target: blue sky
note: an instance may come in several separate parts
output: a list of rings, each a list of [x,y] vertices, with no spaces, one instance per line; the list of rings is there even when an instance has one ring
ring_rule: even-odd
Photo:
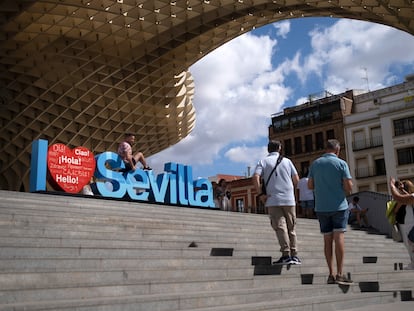
[[[271,115],[280,112],[284,108],[304,103],[309,95],[327,90],[335,95],[349,89],[362,90],[375,90],[403,82],[406,75],[414,73],[414,36],[384,25],[346,19],[320,18],[303,18],[292,20],[287,20],[264,26],[236,38],[215,50],[193,65],[190,69],[195,81],[195,96],[193,100],[196,111],[196,125],[192,133],[177,144],[155,155],[148,157],[148,161],[157,174],[163,171],[163,164],[170,161],[192,166],[194,178],[215,176],[217,174],[246,175],[250,166],[252,173],[258,160],[267,154],[268,127],[271,122]]]

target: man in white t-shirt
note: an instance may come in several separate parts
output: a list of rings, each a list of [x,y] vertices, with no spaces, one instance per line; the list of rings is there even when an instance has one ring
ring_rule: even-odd
[[[308,186],[308,179],[306,175],[304,175],[299,181],[296,188],[298,191],[298,196],[301,208],[302,208],[303,216],[306,218],[314,218],[314,207],[315,203],[314,199],[313,190],[309,189]]]
[[[268,156],[258,162],[252,179],[257,193],[260,193],[259,198],[266,201],[265,205],[268,209],[271,225],[275,232],[279,243],[282,255],[279,260],[273,263],[278,265],[287,264],[301,265],[301,262],[297,255],[296,222],[296,213],[295,190],[299,177],[296,169],[291,160],[282,156],[281,151],[282,146],[280,141],[272,140],[268,144]],[[261,193],[260,178],[267,182],[266,190],[266,194]]]

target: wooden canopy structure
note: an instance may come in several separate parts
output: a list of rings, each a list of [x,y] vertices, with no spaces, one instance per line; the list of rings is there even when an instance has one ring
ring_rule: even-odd
[[[281,20],[313,16],[342,17],[381,23],[414,34],[414,0],[279,0],[275,1],[253,0],[0,0],[0,188],[10,190],[27,190],[32,140],[46,138],[50,143],[61,142],[71,146],[84,146],[96,153],[109,150],[115,150],[125,132],[135,132],[140,149],[147,157],[175,144],[188,135],[195,126],[195,111],[193,105],[194,83],[188,68],[198,60],[222,44],[256,27]]]

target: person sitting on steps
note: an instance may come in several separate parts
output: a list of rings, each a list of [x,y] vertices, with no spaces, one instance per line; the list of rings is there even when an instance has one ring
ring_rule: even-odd
[[[368,222],[367,214],[368,210],[367,208],[362,208],[359,204],[359,196],[354,196],[353,199],[351,203],[349,203],[348,208],[350,213],[350,217],[354,215],[357,221],[359,227],[362,228],[364,227],[369,228],[370,226]],[[362,221],[363,219],[364,224],[363,226]]]

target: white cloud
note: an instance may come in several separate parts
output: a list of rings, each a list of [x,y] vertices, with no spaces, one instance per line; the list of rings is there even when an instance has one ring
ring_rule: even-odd
[[[341,19],[331,27],[315,29],[310,33],[313,52],[305,58],[302,74],[302,79],[312,73],[323,77],[325,81],[325,89],[335,93],[343,92],[347,89],[368,89],[366,77],[368,77],[369,89],[373,90],[385,87],[391,78],[392,84],[402,81],[403,76],[396,77],[392,71],[394,66],[410,63],[414,65],[414,54],[408,51],[414,50],[414,41],[411,35],[387,26],[366,22],[345,19]]]
[[[197,120],[195,129],[189,136],[175,146],[152,157],[150,163],[159,169],[161,164],[173,160],[181,163],[195,165],[210,164],[217,160],[219,154],[230,142],[251,143],[268,135],[269,116],[280,109],[290,94],[291,90],[283,85],[283,72],[279,70],[272,70],[271,59],[277,42],[266,36],[254,36],[250,34],[245,34],[231,41],[208,55],[191,67],[196,87],[194,102]],[[251,155],[251,159],[257,160],[256,155]]]
[[[401,76],[398,71],[407,70],[407,66],[414,68],[414,41],[412,35],[381,25],[344,19],[340,19],[333,26],[324,28],[319,26],[309,33],[310,38],[292,38],[292,40],[311,40],[312,52],[307,55],[302,55],[303,51],[292,51],[278,58],[286,60],[272,68],[272,59],[277,48],[277,53],[283,53],[283,48],[274,37],[245,34],[231,41],[210,53],[190,68],[195,80],[195,90],[196,126],[193,132],[178,144],[150,158],[149,164],[158,170],[162,170],[161,164],[171,161],[191,165],[195,167],[210,167],[209,176],[219,173],[229,174],[230,168],[238,165],[244,169],[246,165],[254,167],[256,161],[266,154],[265,146],[271,114],[280,111],[288,100],[290,105],[301,104],[310,93],[327,90],[333,93],[343,92],[347,89],[360,89],[365,87],[365,71],[361,68],[367,68],[370,90],[401,82]],[[273,24],[278,30],[277,36],[284,36],[290,32],[290,21]],[[282,44],[288,44],[289,40],[284,40]],[[235,169],[238,173],[243,169]]]
[[[253,166],[257,161],[267,155],[267,146],[265,146],[249,147],[245,145],[235,147],[231,148],[225,153],[225,157],[229,159],[230,161],[244,164]]]
[[[301,105],[307,102],[309,102],[309,97],[301,97],[297,99],[295,105],[296,106]]]
[[[282,21],[272,24],[274,28],[278,29],[277,30],[276,34],[281,37],[285,39],[286,39],[288,34],[290,31],[290,26],[291,24],[289,20],[285,20],[283,21]]]

